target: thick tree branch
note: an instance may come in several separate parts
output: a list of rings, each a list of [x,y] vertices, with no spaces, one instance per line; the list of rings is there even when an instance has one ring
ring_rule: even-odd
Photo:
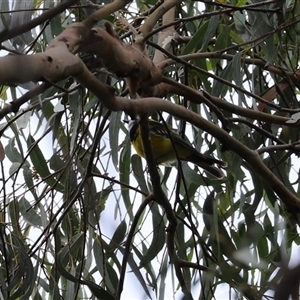
[[[155,86],[144,89],[142,95],[146,97],[152,94],[156,97],[163,97],[169,94],[175,94],[187,97],[189,101],[198,104],[205,104],[213,111],[214,111],[220,120],[222,120],[223,113],[219,109],[223,109],[229,112],[245,117],[263,122],[285,125],[291,127],[300,127],[300,122],[291,123],[287,123],[290,119],[289,117],[285,117],[274,115],[256,110],[245,108],[228,102],[222,99],[210,95],[209,98],[204,96],[202,92],[177,82],[169,78],[163,77],[163,82]],[[299,111],[299,109],[290,109],[291,112],[295,113]],[[281,107],[275,105],[275,109],[281,112]],[[267,104],[270,106],[273,106],[272,102]]]
[[[130,45],[124,43],[120,40],[110,24],[106,23],[106,30],[99,28],[93,28],[92,33],[87,41],[87,46],[83,50],[84,50],[96,56],[101,63],[101,65],[111,72],[120,77],[125,77],[131,94],[135,94],[138,89],[147,86],[155,85],[161,81],[161,70],[155,66],[153,62],[145,55],[140,51]]]
[[[125,7],[128,3],[132,2],[132,0],[115,0],[112,2],[107,4],[99,9],[89,16],[82,22],[84,26],[90,29],[94,26],[101,20],[113,13]]]
[[[151,14],[139,30],[139,34],[135,37],[135,40],[134,47],[140,50],[140,51],[144,51],[145,43],[145,36],[149,34],[153,29],[158,20],[169,10],[181,2],[180,0],[165,0],[161,5],[157,7],[155,11],[151,13]]]
[[[97,27],[90,31],[83,23],[74,23],[65,30],[58,36],[51,41],[45,52],[32,55],[13,55],[0,58],[0,63],[2,67],[0,71],[0,83],[11,84],[45,80],[54,82],[70,76],[76,76],[83,71],[83,63],[78,57],[73,55],[80,51],[88,51],[97,57],[104,67],[119,76],[126,77],[130,91],[133,94],[140,88],[157,84],[161,81],[161,70],[154,65],[152,61],[137,49],[120,41],[109,23],[106,23],[106,30]]]
[[[0,74],[0,84],[7,84],[24,83],[32,81],[41,81],[45,79],[48,81],[57,81],[65,78],[69,76],[74,76],[81,72],[83,68],[83,63],[78,57],[71,54],[66,47],[62,43],[62,47],[54,47],[49,49],[44,53],[40,53],[32,55],[9,55],[4,57],[0,57],[0,63],[1,67]]]
[[[158,44],[166,50],[169,50],[172,44],[173,37],[174,38],[177,34],[177,33],[174,26],[170,26],[163,30],[158,33]],[[162,25],[170,24],[173,20],[174,22],[175,15],[175,11],[176,11],[175,7],[173,7],[163,15],[162,21]],[[155,52],[153,59],[153,63],[157,66],[159,62],[164,61],[165,57],[163,53],[156,49]]]

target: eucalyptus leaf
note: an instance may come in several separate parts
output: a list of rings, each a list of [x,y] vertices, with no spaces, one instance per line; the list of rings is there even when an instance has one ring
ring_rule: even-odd
[[[22,197],[19,202],[19,205],[20,213],[25,220],[31,225],[36,226],[42,226],[42,222],[41,217],[38,213],[37,214],[34,208],[25,198],[26,197]]]

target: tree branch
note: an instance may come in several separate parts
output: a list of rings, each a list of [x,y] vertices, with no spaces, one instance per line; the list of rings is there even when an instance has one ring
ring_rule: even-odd
[[[56,16],[64,11],[77,2],[75,1],[77,0],[64,0],[54,7],[44,12],[39,16],[34,19],[33,19],[26,23],[20,25],[11,29],[5,29],[4,31],[0,32],[0,44],[8,39],[12,38],[26,32]]]

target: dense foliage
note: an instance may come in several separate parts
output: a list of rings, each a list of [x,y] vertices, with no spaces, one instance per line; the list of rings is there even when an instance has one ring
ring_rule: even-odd
[[[0,299],[116,299],[125,298],[166,299],[174,296],[178,299],[273,299],[287,299],[290,294],[298,300],[298,268],[286,269],[299,263],[293,254],[298,253],[300,200],[299,195],[299,59],[300,1],[152,1],[54,1],[2,1],[0,5],[0,29],[1,55],[11,54],[0,59],[1,138],[0,239]],[[145,115],[166,123],[190,141],[197,150],[228,162],[223,180],[215,179],[193,165],[183,162],[170,167],[151,165],[151,149],[147,143],[147,124]],[[150,151],[146,161],[137,156],[131,148],[127,127],[123,120],[140,115],[144,146]]]

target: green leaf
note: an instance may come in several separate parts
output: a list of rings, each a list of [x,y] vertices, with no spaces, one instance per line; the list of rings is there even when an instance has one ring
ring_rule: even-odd
[[[119,147],[119,139],[120,125],[119,127],[122,112],[121,111],[119,112],[113,112],[110,117],[109,134],[110,148],[113,149],[118,149]],[[119,158],[118,156],[119,152],[117,151],[111,151],[112,161],[116,169],[117,170],[118,170],[119,164],[118,160]]]
[[[35,226],[42,226],[42,223],[41,216],[37,214],[32,206],[25,198],[26,197],[22,197],[19,201],[19,209],[20,213],[27,223],[28,222],[30,225]]]
[[[120,173],[120,181],[128,185],[129,185],[130,173],[130,153],[131,155],[129,139],[126,140],[128,141],[126,144],[123,148],[120,155],[119,171]],[[121,191],[122,197],[122,201],[123,199],[126,209],[126,210],[131,220],[133,219],[133,215],[131,199],[129,194],[129,190],[126,188],[122,188]]]
[[[199,50],[203,44],[203,41],[209,26],[209,21],[207,21],[203,23],[203,24],[193,36],[191,40],[188,43],[183,49],[182,51],[182,55],[190,54],[192,52]]]
[[[65,191],[64,190],[62,186],[57,182],[51,174],[43,154],[38,145],[33,138],[30,134],[27,140],[27,145],[29,149],[29,152],[30,158],[36,171],[49,186],[53,187],[57,190],[61,192]]]
[[[233,15],[235,27],[237,31],[242,32],[246,30],[247,29],[246,24],[246,17],[244,13],[240,11],[235,11]]]
[[[203,37],[202,45],[200,51],[205,51],[212,38],[215,36],[217,28],[218,28],[219,24],[219,19],[220,19],[219,15],[215,15],[210,18],[207,29],[205,32],[204,39]],[[198,50],[198,47],[195,49]]]
[[[70,142],[70,153],[71,153],[77,148],[78,144],[79,133],[81,130],[80,126],[81,126],[82,111],[81,98],[79,97],[77,91],[75,94],[69,95],[70,109],[73,113],[72,131],[73,132],[70,132],[71,137]]]
[[[97,193],[95,197],[92,197],[92,202],[88,202],[87,205],[87,211],[88,209],[90,211],[89,216],[89,221],[92,226],[94,226],[99,223],[98,222],[100,217],[101,212],[105,210],[107,201],[109,197],[114,190],[113,188],[113,184],[112,184],[108,186],[108,187]]]
[[[214,82],[212,90],[212,95],[218,97],[224,97],[228,90],[228,86],[222,82],[221,82],[216,79],[214,79]],[[232,61],[229,61],[226,66],[221,72],[219,76],[219,77],[228,81],[230,81],[232,74]]]
[[[158,206],[154,205],[153,205],[151,209],[152,213],[153,238],[148,250],[144,255],[140,263],[140,268],[150,263],[158,254],[161,251],[165,244],[166,240],[165,225],[163,217],[159,212]]]
[[[127,231],[127,225],[125,221],[123,219],[122,221],[118,226],[115,231],[108,246],[108,251],[113,251],[120,246],[121,242],[125,239],[126,229]]]
[[[53,153],[53,154],[49,160],[49,166],[53,171],[57,172],[62,171],[64,166],[67,163],[61,158],[63,157],[57,154],[59,153]],[[59,181],[62,183],[66,180],[67,174],[63,173],[59,175]]]
[[[232,78],[235,82],[237,86],[243,86],[243,79],[240,74],[241,74],[242,69],[241,62],[242,56],[242,52],[235,54],[232,60],[232,69],[233,67],[232,74],[233,74]],[[237,90],[237,92],[239,96],[239,103],[244,103],[246,106],[246,101],[245,96],[243,92]]]
[[[43,300],[43,299],[39,292],[35,292],[37,293],[35,294],[33,300]]]
[[[67,280],[66,282],[64,294],[65,294],[64,298],[67,299],[74,299],[75,297],[75,290],[76,286],[75,283],[78,284],[80,283],[79,279],[76,280],[76,282],[75,279],[73,280]],[[72,263],[70,270],[69,268],[68,274],[70,275],[70,279],[72,275],[73,276],[72,278],[77,278],[73,275],[76,275],[76,268]]]
[[[19,208],[18,203],[15,199],[15,201],[11,201],[9,204],[9,215],[11,220],[13,231],[13,233],[17,236],[21,235],[19,222],[20,218],[19,213]]]
[[[49,170],[45,159],[43,154],[38,145],[35,141],[33,137],[30,134],[27,140],[27,145],[29,149],[29,152],[31,160],[32,161],[35,168],[35,169],[42,178],[47,177],[50,175],[50,171]]]
[[[260,260],[265,260],[267,257],[269,253],[268,241],[267,241],[266,237],[262,236],[258,241],[257,246],[258,251]]]
[[[68,256],[69,254],[73,255],[75,250],[75,252],[77,252],[77,248],[82,246],[83,242],[83,234],[79,233],[81,234],[76,235],[73,240],[71,244],[63,248],[60,252],[58,256],[57,263],[57,269],[61,274],[63,276],[67,279],[71,281],[71,282],[78,283],[88,286],[91,291],[95,297],[100,300],[113,300],[114,298],[113,296],[106,291],[101,287],[97,285],[93,282],[88,280],[83,280],[74,276],[69,272],[65,269],[65,267],[68,261]]]
[[[50,291],[49,285],[46,280],[38,276],[37,277],[37,281],[40,287],[43,288],[45,292],[49,293]]]
[[[140,271],[140,269],[133,258],[134,257],[130,255],[127,262],[129,266],[130,266],[132,271],[136,277],[144,291],[150,300],[151,299],[152,299],[148,289],[148,286],[145,281]],[[151,266],[152,265],[147,265],[146,264],[145,269],[147,273],[149,277],[150,276],[152,280],[150,285],[153,287],[155,286],[156,280],[156,275]],[[133,244],[133,250],[140,260],[142,260],[143,256],[143,255]],[[119,250],[121,251],[124,256],[124,251],[121,247]]]
[[[238,7],[240,7],[246,4],[247,2],[247,0],[239,0],[237,4],[235,5]]]
[[[18,150],[15,146],[15,138],[11,138],[10,140],[9,138],[9,142],[5,148],[5,152],[6,156],[10,161],[14,163],[15,162],[22,163],[24,159]]]
[[[215,44],[214,51],[221,51],[225,49],[229,46],[230,42],[229,35],[230,31],[228,27],[226,26],[221,26],[223,25],[219,26],[220,30],[220,32],[217,36],[216,42]],[[210,59],[210,61],[212,65],[212,70],[215,70],[217,66],[217,63],[220,62],[220,59]]]
[[[139,187],[139,189],[146,194],[148,194],[149,193],[147,185],[145,179],[145,172],[144,172],[142,164],[141,159],[138,155],[134,154],[133,156],[132,154],[131,161],[133,174],[138,183]]]
[[[104,250],[101,246],[101,244],[99,238],[97,238],[94,243],[93,248],[94,255],[97,268],[102,276],[105,283],[105,285],[112,294],[114,294],[118,285],[118,277],[115,271],[110,265],[108,262],[106,254],[105,255]]]
[[[13,300],[19,298],[22,300],[28,299],[32,291],[35,284],[34,279],[34,271],[32,263],[30,258],[27,253],[27,250],[24,245],[23,241],[13,234],[12,237],[13,245],[12,245],[16,252],[18,256],[19,262],[17,270],[13,276],[7,288],[8,291],[15,290],[7,300]]]
[[[167,274],[169,259],[169,257],[166,253],[163,258],[163,261],[161,267],[160,279],[159,294],[159,300],[164,300],[165,298],[165,294],[167,294],[166,288],[165,288],[167,281]]]
[[[27,186],[27,187],[30,191],[34,197],[36,201],[38,200],[38,196],[34,187],[33,176],[32,172],[27,166],[23,166],[23,174],[25,182]]]
[[[13,162],[9,169],[9,175],[11,176],[16,174],[14,173],[18,173],[21,167],[21,163],[15,162],[14,164]]]

